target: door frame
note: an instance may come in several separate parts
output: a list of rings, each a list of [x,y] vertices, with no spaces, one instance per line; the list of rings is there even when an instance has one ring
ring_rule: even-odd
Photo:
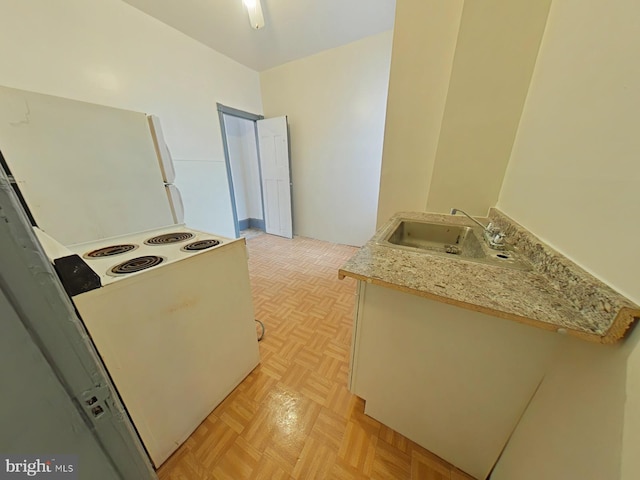
[[[262,209],[263,219],[265,218],[262,179],[262,171],[258,141],[259,141],[256,124],[257,120],[262,120],[265,116],[252,113],[226,106],[220,103],[216,103],[217,107],[221,131],[227,177],[229,189],[235,233],[236,238],[240,237],[239,223],[236,205],[236,200],[231,167],[231,162],[224,119],[224,115],[245,119],[253,122],[254,133],[256,142],[256,154],[258,163],[258,167],[260,188],[260,196]]]
[[[4,267],[0,271],[0,287],[34,342],[40,350],[72,402],[122,479],[157,479],[153,466],[104,366],[58,277],[34,233],[30,220],[12,186],[11,180],[0,164],[0,220],[0,253]]]

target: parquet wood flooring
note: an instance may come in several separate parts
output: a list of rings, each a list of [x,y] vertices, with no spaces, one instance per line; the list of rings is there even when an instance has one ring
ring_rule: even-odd
[[[299,237],[290,240],[265,234],[248,239],[250,277],[256,317],[265,324],[266,332],[260,344],[261,363],[211,414],[158,471],[160,480],[266,479],[390,479],[467,480],[471,478],[411,441],[364,414],[364,401],[348,392],[347,381],[355,295],[355,280],[338,280],[337,269],[356,252],[355,248]]]

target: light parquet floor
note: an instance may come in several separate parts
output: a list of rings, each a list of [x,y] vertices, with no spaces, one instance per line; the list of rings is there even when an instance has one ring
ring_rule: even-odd
[[[249,266],[256,317],[266,325],[266,334],[260,343],[261,363],[209,416],[190,437],[158,471],[160,480],[264,479],[387,479],[466,480],[471,478],[401,435],[364,414],[364,401],[348,392],[347,381],[356,283],[352,279],[338,280],[336,271],[355,252],[355,248],[299,237],[290,240],[269,235],[261,235],[247,240],[250,255]]]

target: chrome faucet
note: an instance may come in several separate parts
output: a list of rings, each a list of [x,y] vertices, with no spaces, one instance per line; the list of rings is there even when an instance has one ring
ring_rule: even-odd
[[[452,208],[450,214],[454,215],[459,212],[474,222],[478,225],[483,229],[483,235],[488,244],[490,248],[497,250],[504,250],[505,246],[504,242],[505,234],[501,232],[499,228],[494,226],[491,222],[486,226],[481,223],[462,210],[454,208]]]

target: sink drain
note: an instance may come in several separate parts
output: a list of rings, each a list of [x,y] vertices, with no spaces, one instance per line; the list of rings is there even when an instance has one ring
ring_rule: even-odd
[[[444,248],[445,253],[459,255],[461,252],[459,248],[459,247],[451,245],[445,245]]]

